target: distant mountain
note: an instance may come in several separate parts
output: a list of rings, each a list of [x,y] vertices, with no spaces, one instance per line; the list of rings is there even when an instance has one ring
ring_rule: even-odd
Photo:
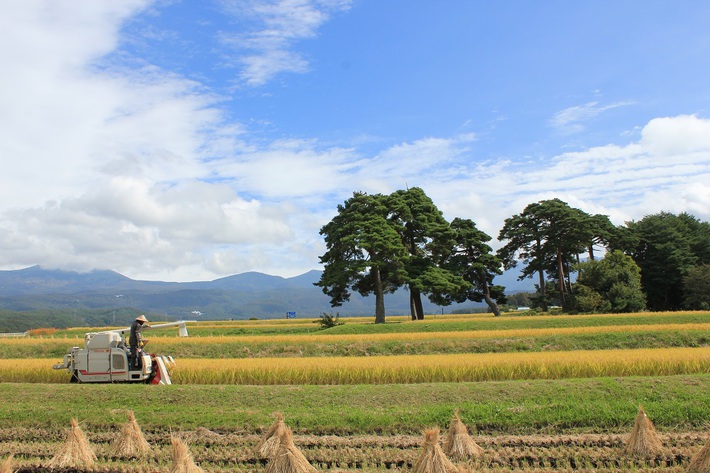
[[[239,290],[261,290],[265,288],[274,288],[286,287],[288,284],[287,279],[282,277],[269,275],[258,272],[248,272],[226,277],[207,282],[189,283],[185,283],[188,287],[216,289]]]
[[[95,290],[115,288],[128,288],[135,285],[136,281],[109,270],[95,270],[84,273],[69,271],[44,269],[39,266],[33,266],[25,269],[10,271],[0,271],[0,296],[7,296],[37,294],[68,294],[88,290]]]
[[[134,308],[139,311],[171,318],[239,319],[252,317],[267,318],[285,317],[287,312],[313,317],[326,313],[339,313],[343,315],[372,315],[374,311],[374,298],[353,294],[350,301],[339,307],[331,308],[329,297],[313,284],[319,280],[322,272],[314,270],[292,278],[286,278],[255,272],[247,272],[210,281],[192,282],[163,282],[134,280],[110,270],[95,270],[84,273],[60,270],[49,270],[35,266],[24,269],[0,272],[0,309],[11,311],[38,311],[75,312],[79,309],[116,311],[121,308]],[[389,315],[409,314],[409,293],[403,289],[384,297]],[[442,308],[430,303],[425,299],[425,312],[441,314]],[[481,306],[481,304],[469,303],[448,307],[443,310],[449,313],[453,308]]]

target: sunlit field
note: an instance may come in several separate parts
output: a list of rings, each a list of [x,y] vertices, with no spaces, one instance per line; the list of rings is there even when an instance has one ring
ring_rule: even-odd
[[[487,314],[435,316],[421,322],[400,318],[383,325],[373,324],[370,318],[343,319],[346,324],[321,330],[315,320],[284,320],[201,322],[189,324],[190,337],[177,337],[177,330],[165,329],[145,332],[150,341],[146,348],[150,352],[173,355],[178,362],[173,372],[174,382],[184,384],[363,384],[449,382],[522,379],[622,376],[654,376],[708,372],[708,349],[710,337],[710,314],[703,312],[683,312],[577,316],[493,317]],[[0,380],[18,382],[64,382],[68,377],[65,372],[50,370],[70,347],[83,345],[83,337],[76,337],[78,328],[50,335],[16,339],[0,339],[3,356]],[[248,326],[256,326],[276,333],[232,333]]]
[[[185,359],[175,368],[173,378],[180,383],[213,384],[400,384],[440,382],[496,381],[522,379],[550,379],[631,376],[659,376],[710,372],[710,348],[673,348],[669,349],[656,349],[520,353],[448,355],[422,355],[355,357],[269,358],[251,359]]]
[[[484,452],[474,461],[459,465],[472,471],[493,472],[629,471],[682,472],[705,441],[710,409],[710,312],[564,316],[507,316],[495,318],[487,314],[432,316],[421,322],[392,316],[385,325],[375,325],[371,318],[343,318],[344,325],[322,330],[316,319],[200,322],[187,324],[191,336],[181,339],[174,329],[147,331],[147,352],[175,356],[171,386],[70,384],[70,373],[52,368],[72,346],[84,346],[84,333],[108,328],[76,328],[64,331],[36,330],[29,337],[0,340],[0,397],[17,400],[0,405],[0,422],[17,427],[0,430],[0,456],[22,451],[15,463],[24,471],[44,471],[49,457],[61,443],[70,417],[79,419],[96,449],[97,471],[167,471],[168,433],[180,432],[198,462],[209,471],[263,471],[265,466],[254,454],[254,446],[269,425],[275,411],[283,412],[289,426],[294,429],[296,444],[317,470],[360,473],[412,470],[422,449],[421,430],[435,425],[445,429],[457,411]],[[155,454],[139,462],[114,455],[110,446],[130,407],[144,424]],[[623,448],[640,404],[658,427],[665,450],[651,457],[628,457]]]

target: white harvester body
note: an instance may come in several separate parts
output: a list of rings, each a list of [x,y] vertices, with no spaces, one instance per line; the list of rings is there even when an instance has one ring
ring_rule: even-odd
[[[85,337],[85,348],[72,347],[64,357],[64,361],[53,366],[54,370],[64,369],[71,374],[71,381],[82,383],[115,383],[124,382],[158,384],[173,384],[168,369],[174,365],[173,356],[160,356],[148,353],[143,350],[142,346],[138,348],[137,355],[140,361],[136,369],[131,361],[130,349],[127,345],[124,337],[130,332],[130,328],[87,333]],[[153,329],[179,326],[179,336],[184,337],[188,336],[186,321],[176,322],[147,326],[143,329]]]

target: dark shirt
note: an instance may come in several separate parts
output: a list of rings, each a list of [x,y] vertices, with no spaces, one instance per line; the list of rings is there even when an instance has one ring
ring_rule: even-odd
[[[137,320],[136,320],[131,324],[130,328],[129,345],[132,347],[139,347],[139,342],[142,338],[140,332],[143,327],[143,323]]]

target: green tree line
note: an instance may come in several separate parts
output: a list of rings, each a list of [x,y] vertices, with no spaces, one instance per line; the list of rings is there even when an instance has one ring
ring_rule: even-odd
[[[485,302],[495,315],[500,315],[499,305],[506,301],[503,287],[494,284],[494,278],[510,268],[521,267],[520,279],[535,278],[536,293],[531,297],[531,304],[546,312],[551,305],[559,305],[567,312],[630,312],[644,310],[710,309],[710,225],[686,213],[676,215],[664,212],[616,226],[605,215],[589,214],[558,199],[550,199],[530,204],[520,213],[507,218],[497,238],[503,245],[495,253],[489,243],[492,238],[477,228],[474,221],[456,217],[450,223],[422,189],[415,187],[386,195],[357,192],[337,208],[337,215],[320,230],[326,244],[326,252],[319,258],[325,269],[317,284],[330,299],[335,308],[348,301],[352,291],[375,296],[375,322],[385,322],[385,295],[403,287],[409,290],[411,318],[423,320],[422,296],[441,306],[468,301]]]

